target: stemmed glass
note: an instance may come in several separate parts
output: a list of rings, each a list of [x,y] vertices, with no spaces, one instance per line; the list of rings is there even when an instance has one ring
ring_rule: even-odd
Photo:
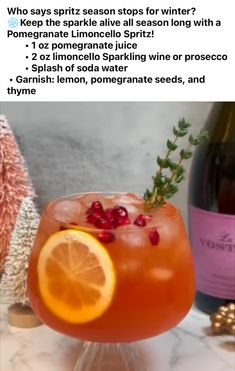
[[[178,209],[169,202],[157,209],[145,210],[143,199],[136,194],[114,193],[87,193],[67,196],[51,202],[44,210],[35,243],[30,260],[28,276],[28,291],[32,308],[45,324],[62,333],[84,341],[80,354],[74,367],[74,371],[144,371],[143,367],[131,344],[135,341],[155,336],[167,331],[177,325],[189,311],[195,295],[195,280],[193,263],[187,235],[182,218]],[[83,320],[76,319],[76,300],[70,307],[71,312],[66,312],[68,303],[71,299],[70,284],[78,264],[87,264],[83,254],[80,262],[76,262],[77,249],[73,251],[73,259],[68,258],[72,250],[68,248],[68,254],[62,259],[61,250],[66,250],[67,236],[79,237],[79,232],[90,243],[98,243],[98,255],[101,254],[101,262],[105,254],[112,267],[106,282],[110,295],[105,307],[92,318],[85,316],[93,311],[95,297],[89,298]],[[59,248],[54,258],[62,261],[58,267],[52,269],[46,265],[48,257],[53,251],[53,246],[61,237]],[[99,215],[92,210],[95,206],[103,205]],[[79,287],[74,289],[74,298],[79,297]],[[64,280],[55,278],[61,274],[60,269],[63,273]],[[42,281],[43,274],[49,276],[48,281]],[[44,294],[45,290],[51,290],[52,294]],[[70,267],[66,272],[63,263]],[[109,280],[115,280],[115,285],[110,284]],[[57,296],[57,301],[53,302],[53,295]],[[84,240],[81,247],[84,249]],[[41,273],[45,264],[45,270]],[[81,298],[85,300],[83,293]]]

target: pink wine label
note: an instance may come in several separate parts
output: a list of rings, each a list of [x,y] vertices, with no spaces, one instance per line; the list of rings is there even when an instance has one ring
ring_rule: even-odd
[[[197,288],[200,292],[219,298],[235,300],[235,216],[210,212],[197,208],[191,205],[189,210],[191,223],[191,241],[193,253],[195,261],[197,276]]]

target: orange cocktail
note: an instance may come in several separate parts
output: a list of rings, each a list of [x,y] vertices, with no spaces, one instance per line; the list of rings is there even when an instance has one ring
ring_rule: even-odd
[[[129,342],[154,336],[166,331],[175,326],[188,312],[193,302],[195,291],[194,270],[191,253],[184,225],[179,210],[169,203],[157,209],[145,210],[143,199],[133,194],[112,194],[89,193],[65,197],[50,203],[43,214],[30,262],[28,278],[28,292],[33,309],[47,325],[60,332],[80,339],[98,342]]]

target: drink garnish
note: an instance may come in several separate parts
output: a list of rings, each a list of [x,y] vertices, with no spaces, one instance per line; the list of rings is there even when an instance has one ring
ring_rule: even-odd
[[[49,310],[58,318],[67,322],[77,324],[89,322],[101,316],[111,305],[116,285],[116,275],[112,260],[104,246],[95,238],[88,233],[81,231],[68,229],[53,234],[42,247],[39,255],[37,268],[38,274],[39,288],[42,300]]]
[[[160,239],[159,233],[158,232],[156,228],[153,228],[149,233],[149,238],[152,245],[157,245],[159,243]]]
[[[103,208],[102,204],[98,201],[94,201],[91,206],[91,210],[95,212],[95,211],[102,212],[103,212]]]
[[[128,211],[125,207],[118,205],[112,208],[104,209],[102,204],[98,201],[94,201],[91,205],[86,211],[86,220],[88,223],[93,225],[97,228],[102,230],[97,236],[98,240],[106,244],[113,242],[115,239],[115,234],[109,231],[112,229],[116,229],[118,227],[127,225],[132,223],[129,217]],[[139,214],[134,218],[133,224],[138,227],[145,227],[148,221],[152,218],[148,215]],[[156,229],[154,229],[149,232],[149,239],[152,245],[156,245],[159,243],[160,239],[159,235]],[[80,230],[86,230],[86,227],[75,227],[75,229]]]
[[[102,242],[108,244],[106,243],[110,243],[114,241],[115,239],[115,235],[111,232],[107,231],[103,231],[99,233],[97,237],[98,237],[98,240]]]
[[[178,126],[173,128],[173,132],[174,136],[173,140],[167,139],[167,152],[164,158],[158,156],[157,159],[158,169],[156,173],[153,177],[153,183],[152,190],[147,189],[144,195],[144,207],[147,212],[152,208],[157,208],[163,206],[167,199],[171,198],[178,190],[178,185],[184,178],[185,170],[182,164],[184,160],[191,158],[192,154],[192,148],[208,140],[208,131],[202,131],[196,136],[188,134],[188,130],[191,125],[183,118],[178,121]],[[98,239],[104,243],[109,243],[115,241],[115,234],[107,231],[118,227],[127,225],[131,223],[127,209],[120,205],[105,210],[101,202],[96,200],[89,206],[85,213],[86,215],[86,222],[103,231],[98,234]],[[147,215],[138,214],[132,223],[139,227],[144,227],[147,225],[148,217]],[[160,240],[159,234],[156,228],[149,231],[149,239],[152,245],[157,245]],[[188,147],[178,150],[178,140],[188,135]],[[87,228],[78,226],[77,230],[84,230]],[[173,153],[178,155],[173,157]]]
[[[107,208],[109,209],[104,210],[102,205],[99,201],[94,201],[91,206],[92,207],[89,207],[86,213],[86,221],[91,224],[93,224],[96,228],[101,229],[114,229],[122,225],[126,225],[130,224],[130,220],[128,216],[128,212],[126,208],[118,205],[112,208]]]
[[[184,178],[185,170],[182,164],[183,160],[191,159],[192,153],[192,148],[208,140],[208,131],[201,131],[196,137],[191,134],[188,134],[188,130],[191,125],[183,118],[179,120],[177,128],[173,126],[173,132],[174,136],[173,140],[167,140],[167,151],[165,157],[158,156],[157,159],[158,169],[155,175],[152,177],[153,181],[153,185],[151,190],[147,189],[144,195],[145,205],[145,209],[148,210],[160,207],[164,205],[167,199],[171,198],[178,190],[178,185]],[[188,135],[188,146],[184,149],[178,149],[178,140],[187,135]]]
[[[140,214],[135,218],[134,223],[134,224],[140,227],[142,227],[146,226],[147,222],[145,216],[141,214]]]

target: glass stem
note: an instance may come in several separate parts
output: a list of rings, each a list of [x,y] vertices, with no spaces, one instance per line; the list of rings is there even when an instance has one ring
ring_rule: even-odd
[[[142,365],[132,345],[124,343],[101,343],[85,342],[82,347],[81,351],[77,360],[73,371],[146,371]]]

